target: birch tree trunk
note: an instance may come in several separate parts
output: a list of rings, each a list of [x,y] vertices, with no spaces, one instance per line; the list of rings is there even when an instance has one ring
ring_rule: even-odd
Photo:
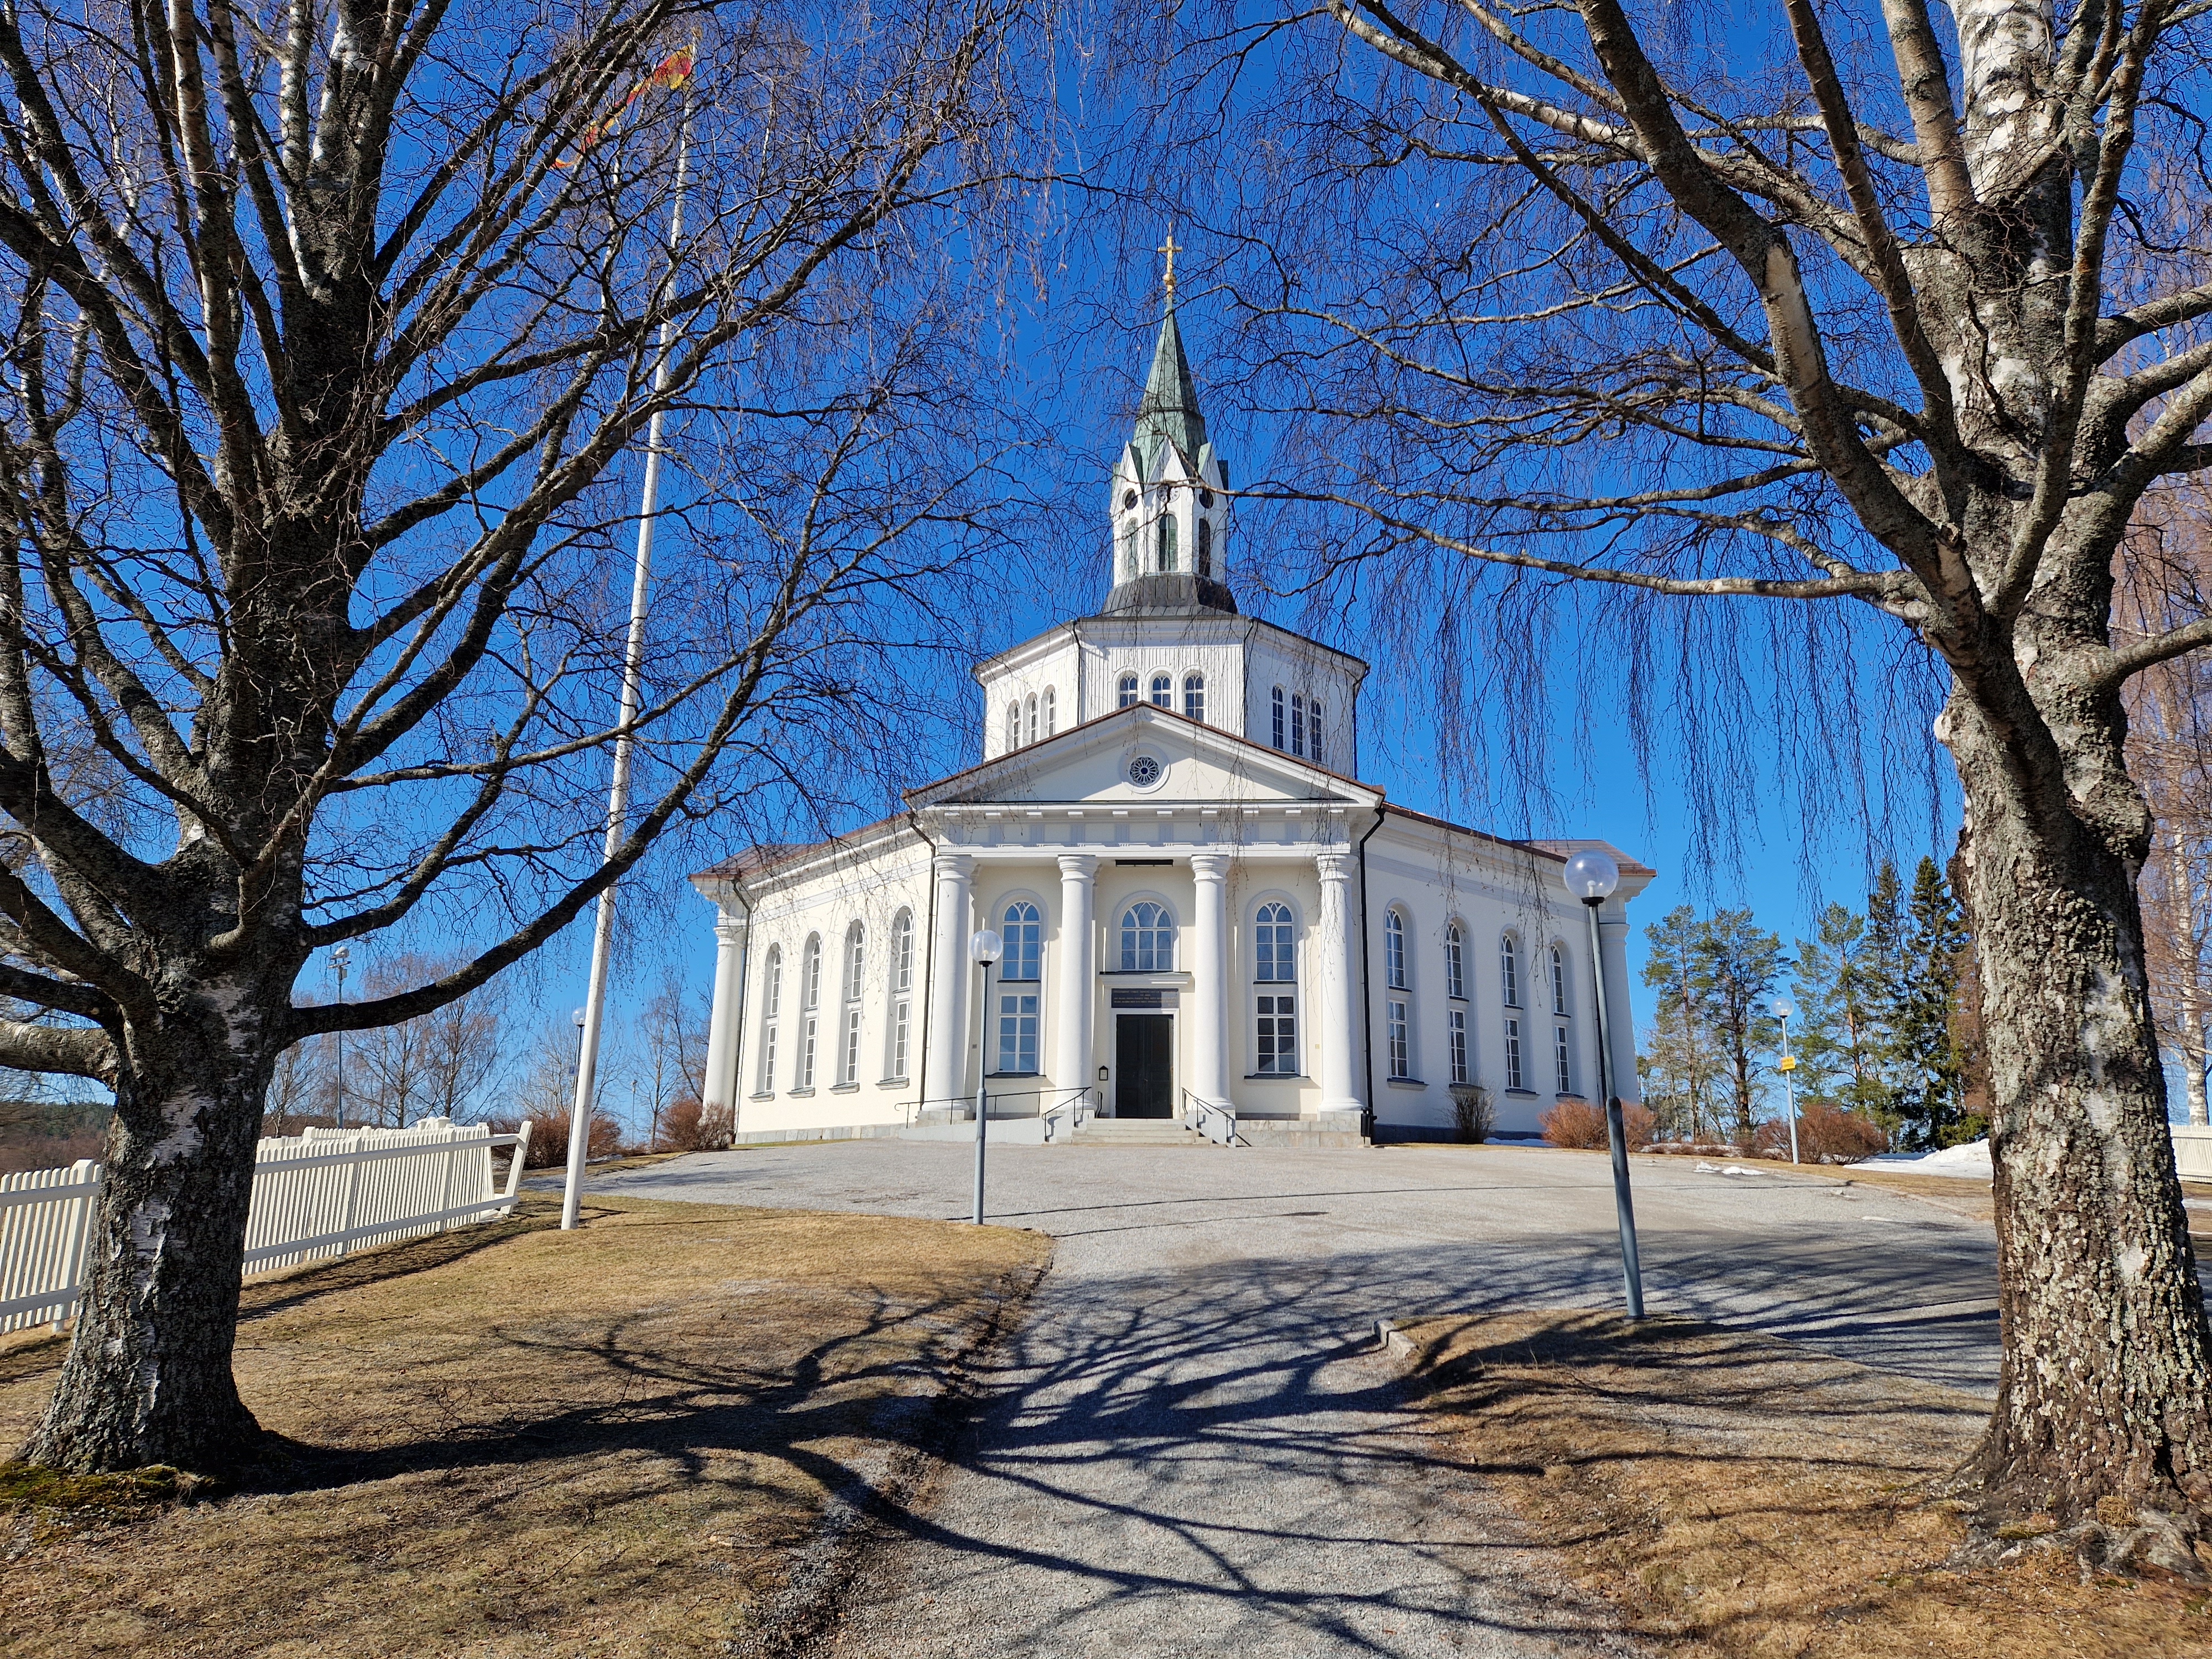
[[[1965,798],[1966,878],[1990,1078],[2003,1357],[1998,1401],[1979,1460],[1990,1525],[2043,1514],[2094,1530],[2111,1505],[2177,1522],[2114,1531],[2177,1573],[2200,1574],[2188,1545],[2212,1516],[2212,1345],[2173,1166],[2136,881],[2152,849],[2153,817],[2128,767],[2124,689],[2135,677],[2212,646],[2198,587],[2149,630],[2116,638],[2114,579],[2132,515],[2161,481],[2212,474],[2212,180],[2193,115],[2212,95],[2192,8],[2159,0],[1955,0],[1955,40],[1918,0],[1882,0],[1876,40],[1831,47],[1831,15],[1810,0],[1777,0],[1765,38],[1741,22],[1695,43],[1612,0],[1507,9],[1478,0],[1328,0],[1333,25],[1372,50],[1352,75],[1324,50],[1294,84],[1311,179],[1245,236],[1265,249],[1248,290],[1269,366],[1296,381],[1297,473],[1273,493],[1315,506],[1323,574],[1429,558],[1436,593],[1472,614],[1516,583],[1597,596],[1640,621],[1583,652],[1600,701],[1709,667],[1729,687],[1803,662],[1805,702],[1828,719],[1858,706],[1840,666],[1775,642],[1749,662],[1726,632],[1753,612],[1848,615],[1848,640],[1920,653],[1948,696],[1939,723]],[[1698,648],[1656,670],[1642,660],[1669,602],[1719,609]],[[1741,726],[1686,717],[1680,730],[1693,754],[1735,753]]]

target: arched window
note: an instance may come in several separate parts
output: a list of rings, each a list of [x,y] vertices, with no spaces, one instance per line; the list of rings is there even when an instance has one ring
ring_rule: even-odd
[[[1179,567],[1178,545],[1178,532],[1176,520],[1171,513],[1164,515],[1159,520],[1158,569],[1163,573],[1174,573]]]
[[[1283,687],[1276,686],[1272,689],[1272,747],[1279,751],[1286,750],[1285,696]]]
[[[1174,969],[1176,927],[1165,907],[1151,901],[1139,901],[1126,909],[1121,922],[1121,969],[1125,972],[1169,972]]]
[[[1005,748],[1010,751],[1021,745],[1021,712],[1018,702],[1008,704],[1006,714]]]
[[[1206,684],[1203,674],[1194,672],[1186,674],[1182,683],[1183,712],[1186,718],[1202,723],[1205,720]]]
[[[1444,939],[1444,961],[1447,997],[1455,1000],[1464,1000],[1466,996],[1464,966],[1463,933],[1459,925],[1455,922],[1447,925]]]
[[[1322,727],[1322,706],[1317,699],[1309,699],[1307,706],[1307,757],[1316,763],[1323,763]]]
[[[1152,677],[1150,687],[1150,701],[1153,706],[1163,708],[1171,708],[1173,704],[1173,683],[1171,675],[1160,672]]]
[[[1385,951],[1386,986],[1392,989],[1402,990],[1407,988],[1405,927],[1402,913],[1394,908],[1385,912]]]
[[[799,1040],[794,1076],[794,1088],[810,1090],[813,1088],[819,1032],[819,1006],[822,947],[819,935],[808,939],[802,961]]]
[[[1000,920],[1004,954],[1001,960],[996,1056],[993,1070],[1000,1074],[1036,1075],[1039,1071],[1040,1032],[1041,917],[1036,904],[1018,899],[1007,906]]]
[[[842,1085],[856,1084],[859,1079],[861,1023],[860,1000],[864,984],[865,937],[862,924],[856,921],[850,927],[846,939],[838,1059],[838,1082]]]
[[[758,1091],[765,1095],[773,1091],[778,1044],[782,958],[780,946],[770,948],[763,965],[761,1010],[761,1055],[758,1079]]]
[[[1303,756],[1305,752],[1305,704],[1303,696],[1294,693],[1290,699],[1290,752],[1295,756]]]
[[[1003,980],[1032,981],[1041,978],[1041,918],[1036,905],[1023,899],[1008,905],[1002,918],[1002,938],[1004,951],[1000,975]]]
[[[1565,959],[1564,950],[1555,942],[1549,950],[1549,967],[1552,1001],[1554,1015],[1565,1016],[1570,1012],[1567,998]]]
[[[1212,527],[1209,520],[1200,518],[1196,527],[1196,574],[1201,577],[1210,577],[1212,574]]]
[[[1043,735],[1048,738],[1055,732],[1055,705],[1056,698],[1054,688],[1048,686],[1044,690],[1042,700]]]
[[[1504,1058],[1507,1089],[1516,1091],[1525,1088],[1522,1059],[1517,940],[1509,933],[1501,938],[1500,957],[1504,1020]]]
[[[910,1040],[914,963],[914,918],[911,910],[902,909],[893,921],[890,945],[890,994],[886,1077],[892,1079],[906,1079]]]
[[[1265,983],[1295,980],[1295,937],[1291,915],[1287,906],[1276,902],[1261,907],[1255,920],[1255,979]]]
[[[1262,1076],[1295,1076],[1299,1074],[1296,1036],[1295,927],[1288,906],[1273,902],[1260,908],[1255,918],[1255,1074]]]
[[[1139,699],[1139,679],[1134,672],[1122,674],[1119,678],[1117,689],[1117,708],[1127,708],[1136,704]]]

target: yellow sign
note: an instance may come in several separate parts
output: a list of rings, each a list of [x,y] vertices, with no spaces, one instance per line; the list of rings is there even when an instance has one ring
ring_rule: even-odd
[[[1778,1069],[1783,1072],[1790,1072],[1797,1068],[1797,1061],[1795,1056],[1784,1055],[1778,1063]]]

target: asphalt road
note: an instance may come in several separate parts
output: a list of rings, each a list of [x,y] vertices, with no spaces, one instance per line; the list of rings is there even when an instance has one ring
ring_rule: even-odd
[[[1390,1369],[1370,1352],[1374,1319],[1505,1306],[1619,1306],[1620,1285],[1608,1170],[1597,1156],[1507,1148],[1405,1148],[1353,1152],[1006,1147],[992,1153],[989,1218],[1054,1236],[1055,1260],[1024,1327],[1001,1357],[984,1412],[902,1545],[877,1553],[832,1653],[843,1659],[902,1656],[1112,1656],[1537,1655],[1634,1650],[1511,1540],[1475,1473],[1454,1467],[1399,1409]],[[1677,1160],[1639,1160],[1635,1175],[1649,1306],[1747,1326],[1937,1382],[1990,1392],[1996,1375],[1995,1247],[1989,1228],[1895,1192],[1777,1176],[1702,1176]],[[870,1140],[708,1153],[596,1180],[595,1188],[672,1199],[955,1218],[967,1213],[971,1152],[957,1144]]]

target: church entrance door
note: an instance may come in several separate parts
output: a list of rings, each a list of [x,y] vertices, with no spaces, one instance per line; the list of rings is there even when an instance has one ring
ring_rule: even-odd
[[[1124,1013],[1116,1018],[1115,1117],[1167,1119],[1173,1115],[1173,1016],[1166,1013]]]

